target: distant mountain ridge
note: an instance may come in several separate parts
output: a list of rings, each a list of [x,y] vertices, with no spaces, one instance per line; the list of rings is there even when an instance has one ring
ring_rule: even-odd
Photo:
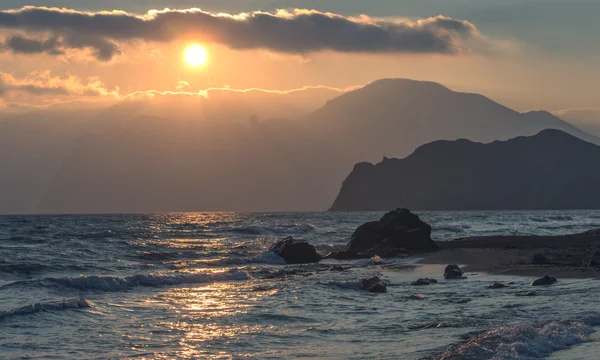
[[[376,161],[382,157],[404,157],[420,145],[436,140],[452,140],[463,138],[486,142],[533,134],[547,128],[560,129],[591,142],[600,143],[598,139],[546,112],[518,113],[481,95],[455,92],[437,83],[400,79],[383,79],[330,100],[321,108],[305,116],[290,120],[251,120],[251,114],[244,118],[237,110],[235,119],[228,120],[229,106],[225,107],[223,116],[218,116],[219,106],[211,108],[211,118],[194,120],[178,118],[176,103],[169,105],[172,113],[169,117],[146,117],[140,120],[120,122],[113,120],[108,130],[94,133],[77,143],[56,174],[45,187],[46,191],[38,209],[42,213],[182,211],[272,211],[323,210],[330,206],[339,190],[339,184],[357,162]],[[11,197],[27,196],[25,192]]]
[[[600,209],[600,169],[597,165],[600,161],[600,147],[561,131],[552,129],[542,131],[534,136],[517,138],[485,144],[463,139],[452,141],[436,141],[417,148],[414,153],[403,159],[386,159],[375,165],[368,163],[358,163],[343,183],[341,190],[330,209],[334,211],[377,211],[401,207],[422,210],[524,210],[547,209]]]

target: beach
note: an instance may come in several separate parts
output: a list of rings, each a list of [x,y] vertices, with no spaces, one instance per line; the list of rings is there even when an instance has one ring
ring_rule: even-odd
[[[600,278],[599,268],[595,266],[586,266],[589,261],[600,258],[600,237],[597,231],[592,231],[586,233],[562,236],[485,236],[461,238],[452,241],[438,242],[439,250],[425,255],[421,263],[428,264],[462,264],[467,271],[528,276],[542,276],[547,274],[555,277],[578,278]],[[547,259],[549,263],[545,264],[533,264],[533,257],[537,254],[541,255]]]

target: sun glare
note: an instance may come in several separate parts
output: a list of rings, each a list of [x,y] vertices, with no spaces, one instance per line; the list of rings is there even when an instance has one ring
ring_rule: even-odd
[[[185,58],[189,65],[194,67],[198,67],[204,65],[207,59],[207,52],[202,46],[198,45],[193,45],[188,47],[185,54]]]

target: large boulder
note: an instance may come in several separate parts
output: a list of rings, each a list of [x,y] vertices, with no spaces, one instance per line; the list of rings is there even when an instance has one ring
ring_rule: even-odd
[[[395,257],[408,256],[407,250],[401,247],[397,247],[396,244],[392,238],[387,238],[377,244],[372,248],[363,253],[370,258],[371,257],[378,256],[382,258],[391,258]]]
[[[353,251],[347,250],[343,250],[341,251],[331,252],[326,255],[326,258],[330,258],[340,260],[347,260],[362,259],[368,258],[372,257],[365,254],[357,253]]]
[[[431,233],[431,226],[420,220],[418,216],[412,213],[407,209],[396,209],[396,210],[386,213],[380,220],[366,223],[358,227],[353,234],[350,241],[347,245],[347,249],[359,253],[367,252],[371,249],[377,249],[377,245],[386,240],[385,248],[413,250],[427,251],[437,249],[437,246],[430,237]]]
[[[462,278],[464,273],[463,272],[459,267],[460,266],[456,265],[452,264],[453,265],[448,265],[445,269],[444,274],[444,278],[447,279],[458,279]]]
[[[274,244],[269,250],[273,252],[284,259],[288,264],[294,264],[315,263],[320,261],[321,257],[313,245],[311,245],[305,241],[294,240],[291,236],[281,240]]]

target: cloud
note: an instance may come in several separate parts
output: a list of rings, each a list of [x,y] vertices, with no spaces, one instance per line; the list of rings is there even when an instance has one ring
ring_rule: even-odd
[[[42,72],[35,72],[23,78],[17,78],[10,74],[0,72],[0,97],[5,97],[12,94],[19,93],[24,93],[30,95],[50,95],[63,96],[68,95],[91,96],[99,96],[116,95],[116,93],[109,91],[101,81],[95,78],[90,78],[85,81],[74,75],[69,75],[62,77],[53,76],[47,71]]]
[[[35,54],[44,53],[52,55],[62,55],[66,53],[68,49],[90,49],[94,57],[101,61],[109,61],[115,56],[122,53],[117,44],[102,37],[96,36],[90,36],[76,35],[72,33],[65,32],[61,36],[55,35],[44,38],[30,38],[20,35],[14,35],[7,37],[3,43],[0,43],[0,50],[9,51],[19,54]]]
[[[274,13],[257,11],[234,15],[208,12],[198,9],[174,10],[153,10],[141,16],[120,11],[104,12],[82,12],[77,10],[29,6],[16,10],[0,11],[0,28],[22,31],[31,34],[50,36],[38,39],[18,39],[22,43],[27,42],[29,46],[21,46],[33,51],[50,53],[47,49],[60,52],[67,48],[91,48],[97,59],[107,61],[120,53],[118,42],[141,40],[145,41],[168,42],[180,40],[194,40],[221,44],[236,49],[263,49],[282,53],[303,54],[322,51],[357,53],[431,53],[454,54],[468,50],[464,43],[470,39],[480,37],[480,33],[471,22],[439,16],[418,20],[406,20],[373,19],[367,16],[351,17],[311,10],[280,10]],[[6,42],[4,46],[18,53],[19,47]]]

